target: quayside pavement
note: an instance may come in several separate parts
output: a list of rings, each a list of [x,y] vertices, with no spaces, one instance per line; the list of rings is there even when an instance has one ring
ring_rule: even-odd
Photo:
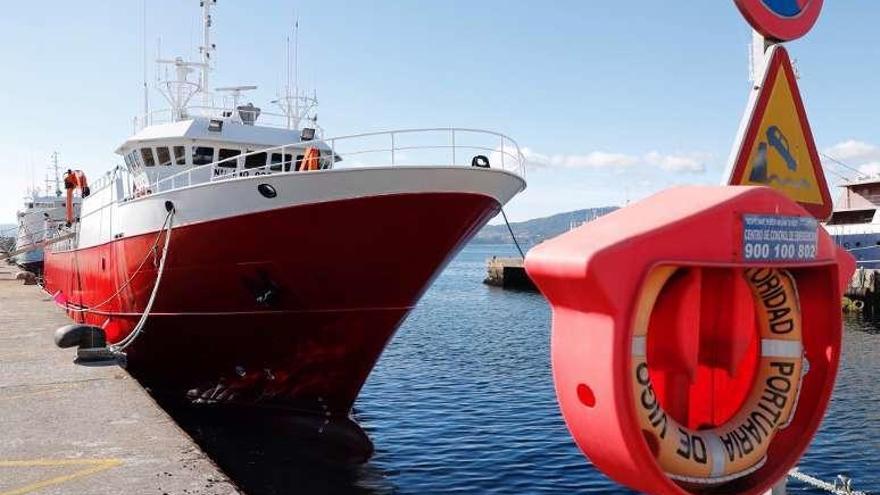
[[[124,370],[116,366],[84,368],[73,364],[74,350],[55,348],[53,341],[53,330],[70,322],[37,285],[26,286],[14,279],[15,269],[0,263],[0,495],[48,494],[153,494],[222,495],[240,493],[192,441]]]

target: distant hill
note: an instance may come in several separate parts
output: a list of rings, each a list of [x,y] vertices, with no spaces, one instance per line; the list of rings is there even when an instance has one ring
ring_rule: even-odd
[[[511,223],[511,227],[521,245],[531,246],[568,231],[572,226],[581,224],[586,221],[594,219],[616,210],[619,207],[601,207],[595,208],[578,210],[530,220],[522,222]],[[484,244],[502,244],[511,242],[507,226],[503,224],[497,225],[488,225],[479,232],[472,242]]]

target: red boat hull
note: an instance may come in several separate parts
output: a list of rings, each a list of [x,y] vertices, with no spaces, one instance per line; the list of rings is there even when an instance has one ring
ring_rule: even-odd
[[[187,395],[197,401],[277,406],[330,415],[347,414],[368,375],[390,338],[440,270],[500,207],[496,200],[485,195],[460,193],[419,193],[368,197],[290,207],[174,228],[161,286],[143,333],[127,351],[130,371],[156,390]],[[164,236],[152,233],[72,251],[45,253],[45,288],[70,304],[90,308],[110,298],[133,276],[131,284],[105,304],[83,313],[70,312],[77,321],[105,327],[110,342],[117,342],[133,330],[152,292]]]

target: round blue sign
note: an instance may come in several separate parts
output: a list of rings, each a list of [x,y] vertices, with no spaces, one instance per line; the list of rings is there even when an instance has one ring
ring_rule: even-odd
[[[799,15],[803,10],[803,5],[810,4],[808,0],[801,1],[795,0],[763,0],[763,3],[774,12],[781,17],[794,17]]]
[[[756,31],[768,38],[781,41],[788,41],[804,36],[814,25],[817,20],[823,5],[823,0],[734,0],[737,6]]]

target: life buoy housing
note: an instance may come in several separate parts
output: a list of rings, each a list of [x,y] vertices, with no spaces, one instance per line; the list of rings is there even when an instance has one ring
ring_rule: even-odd
[[[305,151],[301,162],[300,171],[311,171],[320,169],[320,154],[319,150],[315,147],[309,146]]]
[[[64,176],[64,184],[66,191],[66,222],[68,226],[72,225],[74,218],[73,200],[74,190],[79,188],[82,197],[89,197],[90,191],[85,174],[80,170],[68,170]]]
[[[658,298],[669,280],[681,268],[661,267],[651,271],[636,308],[632,346],[632,382],[638,421],[649,447],[663,471],[673,480],[696,485],[717,485],[748,475],[763,466],[768,449],[778,431],[787,427],[796,410],[804,365],[802,333],[802,318],[796,285],[791,275],[785,270],[769,268],[750,268],[741,272],[753,296],[759,332],[755,378],[739,410],[725,424],[705,429],[693,429],[679,423],[662,406],[653,386],[647,349],[651,316]]]

